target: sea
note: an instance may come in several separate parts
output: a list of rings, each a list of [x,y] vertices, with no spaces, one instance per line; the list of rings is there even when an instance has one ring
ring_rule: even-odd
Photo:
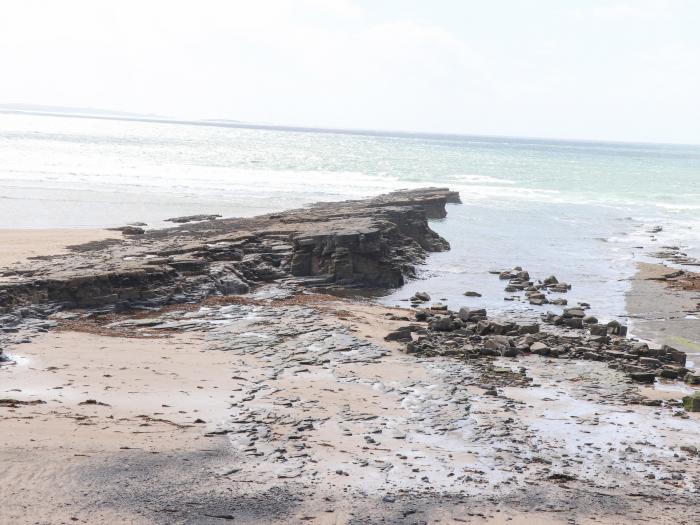
[[[659,261],[648,256],[666,246],[679,246],[690,256],[700,257],[700,145],[645,144],[341,130],[295,129],[245,125],[229,121],[182,121],[78,115],[54,115],[8,112],[0,114],[0,228],[97,228],[143,222],[154,228],[168,225],[166,218],[199,213],[244,216],[301,207],[316,202],[366,197],[398,189],[438,186],[460,191],[462,204],[449,204],[447,219],[432,221],[432,227],[450,242],[452,250],[431,255],[417,277],[398,290],[387,290],[375,300],[388,305],[407,306],[406,300],[416,291],[427,291],[434,300],[456,307],[484,307],[493,312],[539,314],[544,310],[521,300],[510,300],[502,282],[491,271],[521,266],[536,280],[552,275],[573,286],[566,296],[570,304],[586,301],[601,320],[626,319],[624,296],[639,261]],[[466,291],[477,291],[482,297],[464,297]]]

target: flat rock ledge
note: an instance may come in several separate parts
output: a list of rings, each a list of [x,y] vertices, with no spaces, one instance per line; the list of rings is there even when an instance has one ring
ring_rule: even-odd
[[[443,187],[394,192],[369,199],[315,204],[306,208],[255,217],[211,220],[148,232],[121,240],[99,241],[71,247],[70,254],[37,258],[21,266],[0,270],[0,313],[7,314],[22,306],[48,304],[60,308],[86,308],[127,309],[203,300],[206,296],[241,294],[262,283],[282,281],[303,286],[393,288],[403,284],[405,278],[415,275],[415,265],[424,261],[427,253],[448,250],[450,244],[429,227],[428,220],[446,217],[446,203],[460,203],[459,194]]]

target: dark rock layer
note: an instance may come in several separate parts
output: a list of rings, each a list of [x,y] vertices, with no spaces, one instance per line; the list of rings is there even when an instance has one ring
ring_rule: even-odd
[[[0,273],[0,312],[8,312],[19,306],[47,303],[69,308],[130,308],[200,300],[207,296],[245,293],[256,284],[278,280],[290,281],[309,286],[362,287],[388,288],[400,286],[430,252],[448,250],[449,243],[428,227],[428,220],[446,217],[445,203],[459,203],[459,195],[442,187],[393,192],[371,199],[318,204],[306,208],[246,219],[213,220],[153,231],[119,241],[94,242],[73,247],[71,254],[38,259]]]

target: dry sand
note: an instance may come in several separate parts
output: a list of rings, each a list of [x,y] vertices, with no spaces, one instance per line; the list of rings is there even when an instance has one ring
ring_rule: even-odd
[[[0,229],[0,268],[32,257],[53,255],[65,253],[67,246],[111,238],[118,238],[122,236],[117,232],[100,229],[79,229]]]
[[[166,339],[144,339],[107,337],[75,332],[54,332],[40,337],[17,350],[17,364],[0,370],[0,398],[44,403],[0,408],[0,461],[2,465],[0,499],[0,523],[71,523],[76,515],[85,523],[145,523],[142,519],[120,510],[118,516],[107,508],[81,509],[81,495],[91,490],[90,483],[80,479],[80,473],[119,453],[140,452],[154,455],[187,451],[194,452],[212,448],[211,440],[203,437],[207,424],[195,423],[198,418],[212,423],[225,416],[232,384],[226,361],[220,352],[203,352],[199,336],[188,334]]]

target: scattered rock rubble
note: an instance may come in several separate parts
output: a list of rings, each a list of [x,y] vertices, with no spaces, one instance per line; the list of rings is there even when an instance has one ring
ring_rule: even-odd
[[[571,285],[564,282],[560,282],[553,274],[540,281],[536,282],[532,280],[528,271],[523,270],[519,265],[510,270],[498,270],[492,271],[489,273],[497,274],[501,280],[508,280],[508,284],[504,289],[507,293],[523,292],[530,304],[538,306],[550,303],[558,305],[567,305],[567,300],[563,298],[557,298],[550,301],[546,295],[550,293],[566,293],[571,289]]]
[[[686,367],[686,353],[665,345],[658,349],[650,348],[646,343],[626,338],[626,327],[615,320],[605,324],[599,324],[596,318],[586,314],[583,307],[565,308],[561,315],[548,312],[542,316],[542,322],[549,327],[542,331],[540,323],[520,323],[509,320],[489,319],[484,309],[472,309],[464,307],[457,312],[444,309],[421,309],[415,312],[416,322],[396,329],[386,336],[385,340],[406,342],[405,352],[427,356],[452,356],[464,359],[475,359],[487,356],[515,357],[522,354],[534,354],[548,357],[605,361],[612,368],[625,372],[631,380],[642,383],[653,383],[657,377],[669,379],[681,379],[692,385],[700,382],[700,376]]]

